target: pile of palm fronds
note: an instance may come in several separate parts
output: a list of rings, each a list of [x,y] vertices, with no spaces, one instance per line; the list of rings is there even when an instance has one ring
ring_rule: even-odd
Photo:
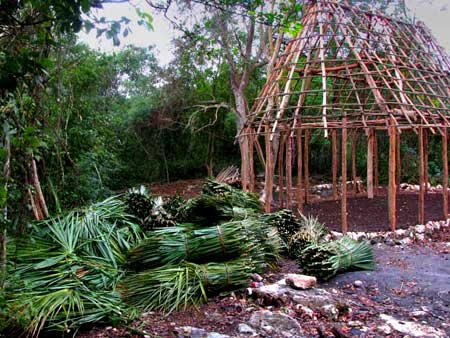
[[[358,241],[351,239],[347,235],[337,240],[329,242],[312,243],[300,252],[297,257],[300,265],[304,273],[312,275],[324,280],[326,280],[341,272],[352,270],[370,270],[374,268],[374,260],[372,248],[368,242],[362,241]]]
[[[30,236],[17,242],[17,254],[15,276],[21,282],[13,292],[22,305],[17,309],[31,319],[27,329],[31,336],[37,336],[44,327],[67,332],[77,329],[80,325],[115,318],[124,318],[133,315],[121,301],[120,295],[116,290],[117,283],[124,274],[123,265],[126,261],[126,253],[141,237],[139,226],[134,223],[134,217],[126,213],[126,205],[117,198],[111,198],[81,210],[71,212],[67,215],[47,220],[37,224]]]
[[[127,212],[141,220],[145,219],[151,212],[153,204],[148,191],[143,185],[138,188],[132,188],[128,190],[124,197],[125,202],[127,207]]]
[[[248,282],[251,273],[264,271],[267,267],[275,263],[279,257],[280,241],[275,228],[263,222],[256,217],[250,217],[241,220],[231,221],[208,227],[202,227],[192,224],[183,224],[176,227],[161,229],[153,232],[136,246],[130,250],[129,261],[133,268],[139,272],[126,278],[122,286],[124,297],[130,304],[144,309],[161,310],[168,312],[172,311],[188,304],[195,304],[204,299],[208,293],[224,289],[240,286]]]

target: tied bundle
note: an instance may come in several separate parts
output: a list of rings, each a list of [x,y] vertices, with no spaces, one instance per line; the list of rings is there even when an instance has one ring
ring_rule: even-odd
[[[313,243],[305,248],[298,257],[299,263],[304,273],[312,275],[324,280],[329,279],[337,274],[345,271],[358,270],[372,270],[374,267],[374,261],[373,250],[369,243],[364,241],[360,242],[352,239],[347,236],[345,236],[335,241],[318,243]]]
[[[130,304],[144,310],[157,310],[169,313],[175,310],[186,307],[189,305],[196,305],[207,299],[208,294],[240,287],[247,283],[252,273],[253,262],[249,259],[239,259],[221,263],[198,264],[186,262],[176,266],[168,265],[150,270],[140,272],[125,278],[121,286],[123,297]]]
[[[129,264],[138,269],[156,267],[168,264],[175,264],[185,261],[197,263],[202,263],[206,261],[222,261],[239,256],[245,252],[250,251],[252,242],[241,221],[234,221],[211,227],[196,229],[191,225],[187,224],[183,226],[173,227],[152,232],[147,238],[129,252]]]

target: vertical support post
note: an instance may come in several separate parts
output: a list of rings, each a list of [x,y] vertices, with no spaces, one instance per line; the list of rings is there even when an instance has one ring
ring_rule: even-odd
[[[356,144],[357,138],[356,129],[355,129],[352,134],[352,138],[351,142],[352,146],[352,176],[353,186],[352,184],[353,191],[353,195],[356,196],[357,192],[357,180],[356,161]]]
[[[392,231],[395,231],[396,227],[396,181],[395,183],[396,175],[396,132],[395,125],[391,119],[389,127],[389,183],[388,196],[389,220]]]
[[[255,180],[254,159],[254,139],[255,137],[253,128],[248,128],[249,146],[249,176],[250,174],[249,181],[249,191],[254,193],[255,189]]]
[[[273,177],[272,164],[272,154],[270,136],[270,125],[266,123],[265,128],[265,147],[266,155],[265,186],[266,191],[265,192],[265,212],[271,212],[272,192]]]
[[[396,183],[398,187],[401,183],[401,140],[399,132],[397,135],[396,144]]]
[[[248,151],[248,147],[242,146],[241,147],[242,154],[241,159],[241,179],[242,189],[244,192],[248,191],[248,173],[247,169],[248,167],[247,165],[248,153],[245,153]],[[240,142],[245,145],[248,141],[247,130],[249,129],[244,129],[244,133],[241,137],[241,141]]]
[[[341,167],[342,183],[341,209],[341,223],[342,233],[346,233],[348,229],[347,218],[347,129],[346,125],[347,123],[347,119],[345,116],[342,121],[342,139],[341,146],[342,144],[341,155],[342,157],[341,161],[342,169]]]
[[[443,213],[444,219],[448,219],[448,135],[447,128],[444,128],[442,140],[442,149],[443,171]]]
[[[303,179],[302,181],[303,175],[303,167],[302,169],[303,161],[302,140],[302,129],[300,128],[301,129],[297,129],[296,133],[297,141],[297,203],[299,211],[302,212],[303,210]]]
[[[306,204],[308,204],[309,198],[309,149],[310,133],[309,129],[305,129],[305,134],[304,163],[304,177],[305,184],[304,182],[305,187],[304,202]]]
[[[424,224],[424,210],[425,188],[425,184],[424,151],[424,132],[423,128],[419,128],[419,138],[418,142],[419,152],[419,194],[418,217],[418,224]]]
[[[285,139],[283,133],[280,132],[280,141],[278,157],[278,185],[279,193],[278,198],[280,207],[284,207],[285,206],[284,199],[284,165],[283,163],[284,157]]]
[[[337,200],[338,198],[337,179],[338,165],[337,152],[338,154],[337,143],[337,133],[336,129],[331,130],[332,136],[332,192],[333,200]]]
[[[368,138],[367,159],[367,196],[370,200],[374,197],[373,180],[373,159],[374,141],[373,143],[374,137],[374,132],[371,128],[369,131]]]
[[[428,169],[429,169],[428,163],[429,155],[429,139],[428,130],[426,129],[424,129],[423,134],[424,138],[423,142],[424,148],[424,175],[425,191],[425,195],[428,191],[429,177]]]
[[[293,139],[290,135],[292,134],[289,130],[288,133],[288,137],[286,143],[286,205],[289,210],[292,206],[292,145]]]
[[[374,156],[374,160],[373,158],[374,164],[374,194],[376,195],[378,194],[379,184],[379,165],[378,146],[377,135],[375,131],[373,140],[374,144],[373,148]]]

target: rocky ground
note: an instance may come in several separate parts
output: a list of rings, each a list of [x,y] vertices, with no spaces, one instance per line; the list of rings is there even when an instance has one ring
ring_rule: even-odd
[[[285,260],[279,270],[263,276],[262,284],[253,283],[245,290],[218,297],[197,309],[189,309],[166,316],[151,312],[145,313],[127,328],[115,328],[111,327],[95,328],[80,337],[207,337],[212,338],[241,337],[444,337],[450,336],[450,262],[450,233],[447,227],[426,238],[423,242],[401,245],[381,243],[374,245],[377,267],[375,271],[357,271],[343,274],[326,283],[321,283],[309,290],[296,290],[286,284],[284,278],[287,273],[299,273],[299,268],[293,261]]]

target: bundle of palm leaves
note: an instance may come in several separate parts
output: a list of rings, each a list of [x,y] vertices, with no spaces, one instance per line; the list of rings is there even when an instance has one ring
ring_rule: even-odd
[[[301,225],[299,221],[293,214],[291,210],[283,209],[273,213],[262,215],[262,219],[268,224],[272,226],[277,228],[280,236],[287,246],[291,237],[300,229]]]
[[[197,228],[192,224],[186,224],[175,227],[157,230],[151,233],[136,246],[129,251],[129,262],[131,266],[141,270],[169,264],[176,264],[186,260],[191,262],[200,263],[207,261],[221,261],[240,256],[243,252],[247,252],[252,243],[241,221],[234,221],[211,227],[203,228]]]
[[[295,257],[299,256],[304,249],[308,246],[312,244],[316,244],[320,243],[328,232],[328,230],[323,224],[319,222],[317,218],[312,216],[307,216],[301,215],[300,227],[291,235],[288,241],[288,252],[291,257]]]
[[[204,185],[201,192],[205,195],[213,196],[217,197],[221,199],[230,206],[245,208],[259,211],[261,208],[261,204],[259,200],[259,196],[257,194],[249,192],[245,192],[240,189],[236,189],[228,184],[209,179]]]
[[[197,304],[207,299],[208,294],[228,289],[232,289],[245,285],[251,277],[253,262],[248,259],[239,259],[222,263],[211,263],[202,265],[185,262],[175,266],[169,265],[127,276],[121,285],[122,293],[126,302],[143,310],[159,310],[168,313],[178,309]]]
[[[113,318],[126,318],[125,313],[131,313],[120,301],[120,296],[116,291],[116,285],[125,272],[121,267],[126,262],[126,252],[142,237],[139,226],[134,223],[134,218],[126,212],[126,204],[116,198],[111,198],[84,209],[71,212],[67,215],[47,220],[36,225],[31,235],[17,243],[17,253],[15,277],[22,282],[15,291],[16,298],[22,301],[20,310],[27,314],[31,320],[27,328],[30,336],[37,336],[43,328],[65,331],[76,330],[80,325]]]
[[[133,188],[128,190],[124,197],[124,200],[127,206],[127,212],[141,220],[144,220],[151,212],[153,205],[152,201],[150,198],[150,194],[144,186],[140,186],[139,188]]]
[[[357,241],[352,239],[347,236],[344,236],[335,241],[329,242],[313,243],[305,248],[297,257],[300,265],[304,273],[312,275],[324,280],[326,280],[341,272],[352,270],[372,270],[374,267],[374,258],[372,248],[368,242],[362,241]]]

